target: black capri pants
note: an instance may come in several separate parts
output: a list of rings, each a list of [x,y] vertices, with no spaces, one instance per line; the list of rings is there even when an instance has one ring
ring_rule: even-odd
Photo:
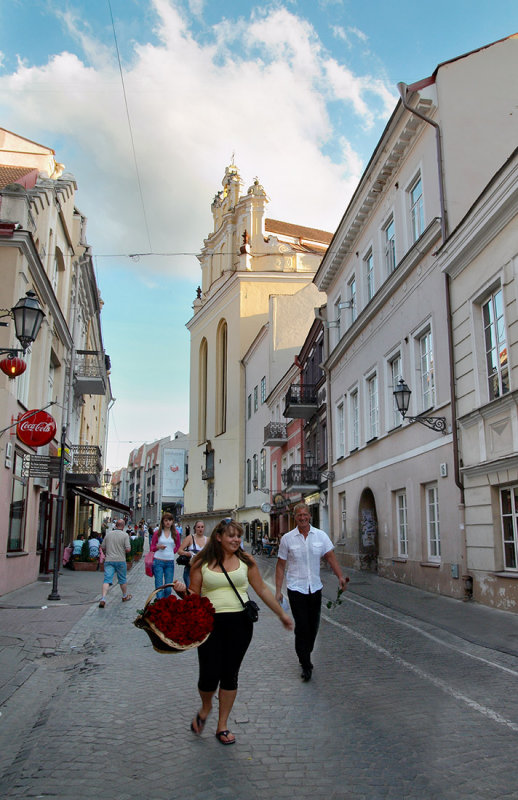
[[[238,688],[238,677],[240,666],[253,636],[253,625],[245,611],[240,612],[216,613],[214,619],[214,628],[209,637],[198,649],[199,669],[198,690],[206,692],[214,692],[219,687],[224,690],[234,690]]]

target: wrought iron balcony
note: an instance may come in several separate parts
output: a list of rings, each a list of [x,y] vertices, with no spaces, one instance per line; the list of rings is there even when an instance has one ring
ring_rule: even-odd
[[[72,459],[67,471],[66,480],[68,484],[97,487],[101,486],[103,466],[102,453],[98,446],[80,445],[72,445],[70,448]]]
[[[269,422],[264,429],[264,446],[279,446],[284,444],[288,441],[287,434],[287,423],[283,422]]]
[[[314,492],[319,486],[319,471],[317,467],[313,466],[309,466],[305,465],[293,465],[288,468],[282,476],[285,484],[285,491]]]
[[[84,394],[101,395],[105,395],[107,388],[107,377],[106,362],[107,358],[103,352],[99,351],[78,350],[76,353],[74,369],[74,387],[76,394],[80,395]]]
[[[284,416],[289,418],[309,420],[316,412],[318,407],[318,402],[317,393],[315,385],[308,385],[292,384],[285,398],[285,403]]]

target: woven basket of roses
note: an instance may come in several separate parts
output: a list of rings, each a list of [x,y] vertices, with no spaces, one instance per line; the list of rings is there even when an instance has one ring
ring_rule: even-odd
[[[194,594],[190,594],[183,598],[178,598],[172,594],[167,597],[156,599],[156,595],[165,588],[173,585],[166,584],[151,593],[143,609],[134,621],[134,625],[147,633],[155,650],[160,653],[180,653],[200,646],[209,636],[213,628],[215,611],[208,598]]]

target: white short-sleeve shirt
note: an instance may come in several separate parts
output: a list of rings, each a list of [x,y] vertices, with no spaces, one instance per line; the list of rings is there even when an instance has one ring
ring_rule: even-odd
[[[320,561],[322,557],[334,548],[331,540],[325,532],[310,525],[309,534],[305,537],[295,528],[282,536],[279,547],[278,557],[286,561],[286,585],[288,589],[306,594],[315,592],[322,588],[323,584],[320,578]]]

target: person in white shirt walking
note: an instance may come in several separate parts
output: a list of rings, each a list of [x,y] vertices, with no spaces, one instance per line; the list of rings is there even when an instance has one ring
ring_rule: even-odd
[[[340,589],[345,590],[349,579],[343,575],[335,555],[332,541],[325,532],[312,526],[308,506],[302,502],[295,505],[294,514],[297,527],[285,534],[280,541],[275,577],[276,585],[276,599],[280,602],[282,598],[282,587],[285,575],[288,597],[295,624],[295,649],[302,671],[301,676],[304,681],[309,681],[312,676],[313,667],[311,657],[319,626],[320,619],[322,582],[320,576],[320,560],[324,558],[338,579]]]

